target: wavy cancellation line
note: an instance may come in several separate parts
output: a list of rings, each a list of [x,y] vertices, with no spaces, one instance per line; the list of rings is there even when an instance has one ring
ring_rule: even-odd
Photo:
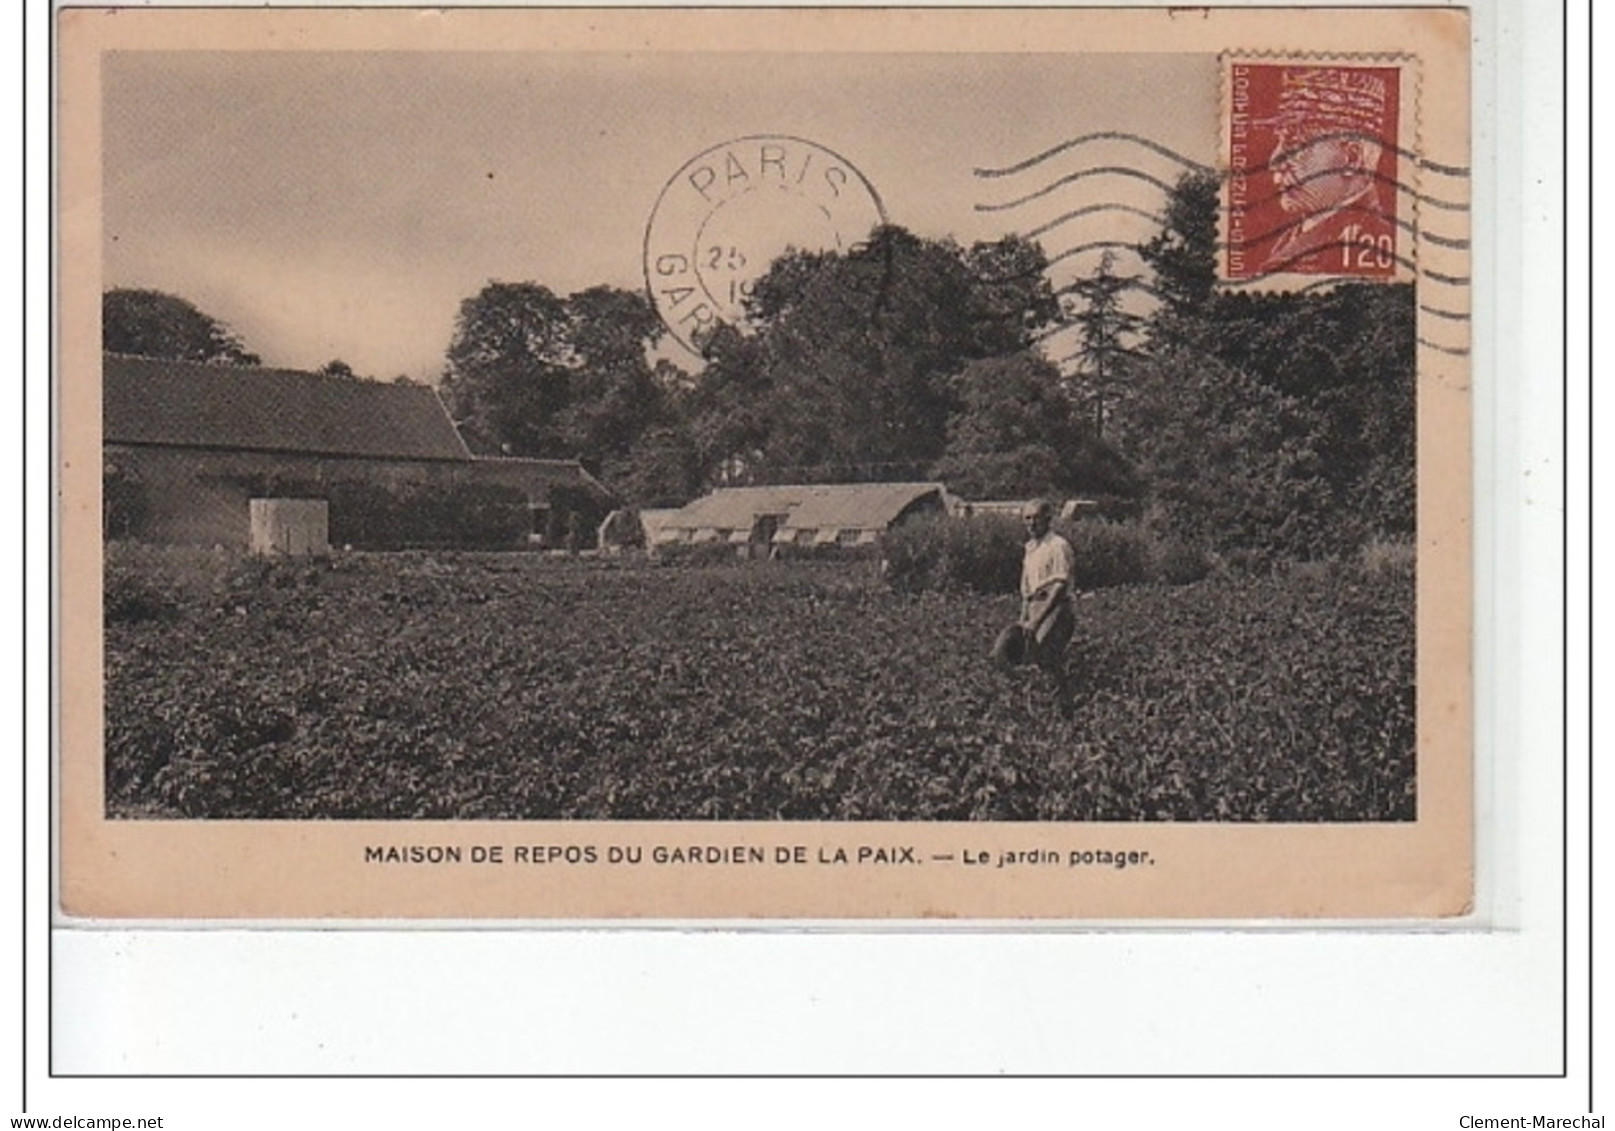
[[[1430,349],[1443,354],[1459,357],[1468,357],[1471,351],[1467,347],[1453,346],[1439,343],[1419,335],[1415,340],[1417,346]],[[1074,323],[1065,323],[1039,336],[1032,344],[1037,345],[1049,340],[1061,332],[1080,328]],[[1082,355],[1074,353],[1055,360],[1055,365],[1064,365],[1077,359]]]
[[[1153,285],[1136,277],[1121,277],[1116,280],[1117,290],[1136,290],[1141,291],[1162,302],[1168,301],[1168,294]],[[1053,288],[1053,294],[1057,297],[1077,293],[1078,285],[1084,280],[1075,280],[1064,285]]]
[[[1035,240],[1066,224],[1089,215],[1107,212],[1119,212],[1137,216],[1164,227],[1167,221],[1163,216],[1142,208],[1118,202],[1106,202],[1086,206],[1065,213],[1038,226],[1019,233],[1024,239]],[[1467,250],[1470,246],[1470,240],[1441,236],[1420,228],[1411,222],[1400,218],[1386,217],[1411,236],[1442,247],[1458,250]],[[1303,216],[1294,222],[1265,235],[1260,239],[1279,234],[1305,221]],[[1226,245],[1219,242],[1218,249],[1225,249]],[[1252,241],[1245,241],[1241,246],[1248,246]],[[1363,212],[1373,211],[1356,206]]]
[[[1089,241],[1060,251],[1048,257],[1040,268],[994,276],[976,276],[985,285],[1012,283],[1048,270],[1058,264],[1094,251],[1113,250],[1139,255],[1139,244],[1127,241],[1107,239]],[[1316,246],[1283,260],[1273,267],[1237,280],[1220,280],[1218,286],[1239,288],[1248,286],[1284,272],[1296,262],[1319,252],[1356,246],[1344,241],[1334,241]],[[1452,275],[1419,266],[1414,260],[1391,252],[1394,261],[1414,274],[1417,280],[1453,286],[1469,286],[1470,277]],[[1300,292],[1338,283],[1343,280],[1338,276],[1331,276],[1296,288]],[[1159,298],[1161,294],[1149,285],[1133,280],[1126,285],[1148,292]],[[1065,287],[1055,293],[1069,293],[1071,287]]]
[[[1358,216],[1389,221],[1412,237],[1444,247],[1466,251],[1470,246],[1468,240],[1442,237],[1421,230],[1411,222],[1400,217],[1387,216],[1380,210],[1360,204],[1351,204],[1334,209],[1333,213]],[[1246,251],[1275,239],[1293,230],[1303,227],[1312,217],[1308,215],[1301,215],[1276,227],[1265,230],[1257,236],[1238,241],[1219,241],[1217,245],[1218,251],[1232,249]]]
[[[1420,346],[1453,356],[1469,356],[1470,352],[1469,348],[1447,346],[1432,341],[1423,337],[1418,337],[1416,343]]]
[[[1098,239],[1064,250],[1049,259],[1044,270],[1058,263],[1093,251],[1116,250],[1138,255],[1138,245],[1123,241]],[[1389,280],[1330,275],[1294,288],[1293,293],[1307,293],[1324,288],[1345,285],[1378,285]],[[1419,273],[1413,261],[1395,256],[1398,263],[1416,272],[1417,279],[1459,286],[1468,286],[1468,278],[1448,275],[1426,269]],[[1284,261],[1276,268],[1239,280],[1217,280],[1218,288],[1242,288],[1283,272],[1294,259]],[[1138,278],[1118,278],[1117,289],[1141,291],[1160,301],[1166,297],[1162,291]],[[1469,321],[1469,313],[1422,304],[1419,309],[1433,316],[1453,321]],[[994,284],[1017,281],[1037,272],[1025,272],[981,279],[983,283]],[[1075,293],[1077,281],[1053,289],[1056,296]],[[1347,245],[1339,241],[1310,250],[1306,255]],[[1059,327],[1034,337],[1033,341],[1041,341],[1064,328]]]
[[[1061,187],[1091,177],[1105,175],[1117,175],[1143,181],[1169,194],[1174,190],[1173,186],[1152,175],[1128,166],[1093,166],[1069,173],[1029,193],[1004,203],[978,203],[974,207],[977,212],[993,212],[1008,211],[1049,195]]]
[[[1471,315],[1466,312],[1454,311],[1436,307],[1426,304],[1420,304],[1418,309],[1422,312],[1445,320],[1467,322],[1471,320]]]
[[[1034,240],[1065,224],[1088,215],[1107,212],[1119,212],[1137,216],[1163,227],[1167,223],[1166,218],[1157,213],[1131,205],[1118,202],[1105,202],[1090,205],[1067,212],[1043,224],[1019,233],[1022,238]],[[987,211],[982,205],[976,205],[977,210]]]
[[[1140,255],[1139,244],[1122,240],[1102,239],[1089,241],[1059,251],[1049,256],[1042,268],[992,277],[977,276],[988,285],[1014,282],[1094,251],[1123,251],[1136,257]],[[1296,262],[1324,251],[1355,247],[1347,241],[1331,241],[1279,261],[1276,265],[1238,280],[1218,280],[1219,287],[1242,288],[1284,272]],[[1470,277],[1447,274],[1420,266],[1414,259],[1388,252],[1397,264],[1414,274],[1417,280],[1453,286],[1469,286]],[[1295,288],[1296,294],[1352,282],[1375,282],[1371,279],[1354,279],[1331,275]],[[1296,221],[1257,238],[1230,245],[1220,241],[1214,246],[1220,252],[1231,246],[1248,248],[1276,237],[1303,221]],[[1138,278],[1118,279],[1118,289],[1142,291],[1159,300],[1165,298],[1161,291]],[[1469,321],[1470,314],[1423,303],[1419,309],[1435,317],[1455,321]],[[1077,212],[1089,213],[1112,209],[1145,215],[1145,211],[1124,205],[1097,205]],[[1033,240],[1053,227],[1053,223],[1021,234]],[[1073,283],[1055,289],[1055,295],[1074,293]],[[1062,329],[1056,328],[1034,339],[1040,341]]]
[[[1176,162],[1191,171],[1208,174],[1215,172],[1213,167],[1203,164],[1149,138],[1123,131],[1096,131],[1070,139],[1046,151],[1011,165],[999,168],[974,168],[973,175],[983,178],[998,178],[1012,175],[1034,167],[1063,153],[1086,144],[1103,140],[1119,140],[1132,142]]]
[[[1418,192],[1404,182],[1375,170],[1366,174],[1379,185],[1392,187],[1398,193],[1411,198],[1415,201],[1441,210],[1468,213],[1469,203],[1443,200]],[[1246,210],[1265,207],[1289,192],[1318,180],[1337,176],[1339,169],[1323,169],[1290,182],[1281,188],[1276,186],[1265,195],[1247,199]]]
[[[1416,344],[1453,356],[1466,356],[1470,353],[1469,348],[1442,344],[1419,335],[1416,339]],[[1063,332],[1080,330],[1079,324],[1072,322],[1066,322],[1042,332],[1031,341],[1032,346],[1040,346],[1052,340]],[[1057,359],[1056,364],[1061,364],[1074,359],[1077,354]],[[1338,283],[1340,280],[1330,280]]]
[[[1334,240],[1303,250],[1257,272],[1239,279],[1223,281],[1220,285],[1231,287],[1244,287],[1263,280],[1273,275],[1284,273],[1294,265],[1322,252],[1342,249],[1355,250],[1357,245],[1347,240]],[[1385,252],[1395,263],[1409,271],[1420,281],[1426,280],[1452,286],[1468,286],[1471,281],[1469,277],[1452,275],[1420,267],[1416,261],[1399,254]],[[1098,240],[1083,243],[1050,256],[1045,263],[1049,267],[1094,250],[1113,249],[1137,252],[1137,245],[1123,241],[1109,240]],[[1007,282],[1013,280],[1012,275],[988,282]]]
[[[1030,158],[1000,168],[978,167],[972,171],[979,178],[999,178],[1013,175],[1032,168],[1065,152],[1096,141],[1117,140],[1132,142],[1169,159],[1194,172],[1226,177],[1227,173],[1192,159],[1150,138],[1124,131],[1096,131],[1070,139]],[[1368,141],[1415,163],[1420,169],[1441,175],[1459,178],[1469,178],[1469,167],[1443,164],[1423,158],[1413,151],[1385,143],[1384,139],[1378,135],[1361,131],[1341,131],[1317,136],[1291,150],[1275,154],[1266,165],[1251,169],[1246,172],[1263,172],[1275,161],[1285,159],[1310,147],[1327,142],[1346,140]]]
[[[1294,293],[1303,294],[1330,287],[1360,283],[1371,283],[1371,280],[1355,279],[1344,279],[1336,277],[1326,277],[1314,281],[1298,288]],[[1426,303],[1421,303],[1418,307],[1419,311],[1448,321],[1467,322],[1471,320],[1471,314],[1466,311],[1460,311],[1437,307]]]
[[[977,203],[973,208],[980,212],[996,212],[1007,211],[1046,197],[1057,190],[1075,182],[1100,175],[1117,175],[1146,182],[1169,195],[1175,187],[1153,175],[1130,166],[1106,165],[1082,168],[1066,174],[1030,192],[1002,203]],[[1368,174],[1377,183],[1388,186],[1419,203],[1439,210],[1468,213],[1468,202],[1451,201],[1421,193],[1397,179],[1376,170]],[[1282,189],[1276,188],[1266,195],[1253,198],[1246,203],[1247,209],[1264,207],[1286,192],[1319,179],[1337,175],[1335,170],[1325,169],[1305,176]]]
[[[1453,346],[1439,343],[1419,335],[1415,340],[1417,346],[1430,349],[1450,356],[1467,357],[1471,352],[1467,347]],[[1040,345],[1065,331],[1080,329],[1076,323],[1065,323],[1038,336],[1034,341],[1033,345]],[[1074,353],[1055,360],[1055,365],[1064,365],[1079,358],[1080,354]]]
[[[1273,275],[1284,273],[1294,265],[1320,253],[1335,250],[1356,250],[1357,245],[1348,240],[1334,240],[1303,250],[1251,275],[1221,282],[1221,286],[1237,288],[1248,286],[1261,281]],[[1415,261],[1398,253],[1380,252],[1414,275],[1415,279],[1420,282],[1429,281],[1452,286],[1468,287],[1472,280],[1467,276],[1452,275],[1422,267]]]
[[[1304,294],[1327,288],[1360,285],[1384,285],[1384,281],[1356,277],[1326,276],[1295,288],[1291,293]],[[1160,301],[1166,301],[1166,293],[1137,277],[1121,277],[1116,280],[1117,291],[1141,291]],[[1447,321],[1468,322],[1472,318],[1468,312],[1447,309],[1421,302],[1418,310]],[[1073,326],[1070,322],[1041,332],[1033,337],[1034,343],[1041,342]],[[1056,288],[1052,291],[1056,297],[1076,293],[1078,280]],[[1111,247],[1120,246],[1136,251],[1131,245],[1118,245],[1111,241],[1100,241],[1099,245]],[[1220,287],[1228,287],[1230,282],[1219,280],[1216,285]],[[1086,245],[1089,250],[1095,249],[1095,245]],[[1083,249],[1071,249],[1075,252]]]
[[[1046,258],[1044,270],[1051,268],[1057,264],[1092,251],[1101,250],[1110,250],[1125,251],[1135,255],[1140,255],[1138,244],[1125,241],[1105,239],[1089,241],[1061,251]],[[990,280],[991,282],[1010,281],[1009,277],[1002,280]]]

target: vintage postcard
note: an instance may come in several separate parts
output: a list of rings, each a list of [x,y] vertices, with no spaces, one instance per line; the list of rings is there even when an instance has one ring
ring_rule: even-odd
[[[59,13],[59,913],[67,920],[997,921],[1454,919],[1473,905],[1468,15],[1460,9],[323,10],[84,8]]]

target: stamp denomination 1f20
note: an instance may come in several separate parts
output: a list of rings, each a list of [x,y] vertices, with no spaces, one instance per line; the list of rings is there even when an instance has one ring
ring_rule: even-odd
[[[884,206],[872,184],[847,159],[816,143],[779,134],[742,137],[704,150],[685,163],[664,186],[646,225],[644,268],[648,291],[665,324],[682,344],[698,353],[701,334],[716,323],[739,321],[755,280],[785,251],[846,250],[868,238],[870,231],[885,222]]]
[[[1280,273],[1390,278],[1398,262],[1398,170],[1401,73],[1399,67],[1243,62],[1236,58],[1227,62],[1228,176],[1225,272],[1228,279],[1247,279]]]

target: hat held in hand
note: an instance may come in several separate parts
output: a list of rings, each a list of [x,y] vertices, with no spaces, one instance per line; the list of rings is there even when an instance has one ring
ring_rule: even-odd
[[[1001,668],[1009,668],[1023,664],[1027,657],[1027,644],[1025,630],[1019,622],[1010,625],[998,634],[990,654],[993,662]]]

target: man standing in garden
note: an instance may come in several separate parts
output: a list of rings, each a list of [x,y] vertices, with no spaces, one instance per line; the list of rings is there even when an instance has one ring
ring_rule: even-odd
[[[1063,716],[1070,717],[1072,701],[1066,670],[1066,651],[1074,631],[1074,615],[1071,603],[1071,589],[1075,568],[1075,554],[1068,540],[1052,531],[1053,506],[1046,500],[1035,500],[1022,507],[1021,517],[1027,533],[1021,578],[1021,628],[1027,657],[1050,676],[1054,683],[1057,706]]]

